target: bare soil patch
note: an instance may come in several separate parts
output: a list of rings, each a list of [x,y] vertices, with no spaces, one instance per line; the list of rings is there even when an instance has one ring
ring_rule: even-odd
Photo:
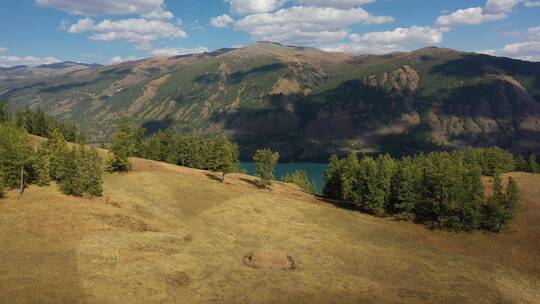
[[[244,262],[247,266],[258,269],[275,269],[288,271],[292,271],[296,270],[297,266],[297,262],[293,256],[287,253],[282,251],[268,250],[260,250],[250,253],[244,256]]]

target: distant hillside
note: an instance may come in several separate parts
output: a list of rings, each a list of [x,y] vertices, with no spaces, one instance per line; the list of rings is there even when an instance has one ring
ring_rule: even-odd
[[[58,76],[66,73],[91,68],[96,68],[102,66],[98,64],[89,64],[67,61],[66,62],[54,63],[55,64],[40,65],[35,67],[31,67],[22,65],[12,67],[4,68],[0,67],[0,81],[11,81],[24,79],[48,77],[53,76]]]
[[[112,66],[92,68],[67,73],[56,77],[0,81],[0,100],[6,100],[16,108],[27,106],[42,107],[52,115],[76,122],[89,132],[93,140],[106,142],[119,118],[126,114],[140,121],[151,131],[172,127],[183,131],[207,134],[225,133],[230,135],[240,144],[245,157],[260,146],[270,146],[280,152],[284,160],[326,160],[331,153],[345,154],[353,151],[403,153],[474,146],[497,145],[519,152],[540,152],[540,63],[536,63],[436,48],[427,48],[408,53],[396,53],[378,56],[357,56],[341,53],[330,53],[311,48],[291,47],[262,42],[244,48],[220,50],[212,53],[140,60]]]

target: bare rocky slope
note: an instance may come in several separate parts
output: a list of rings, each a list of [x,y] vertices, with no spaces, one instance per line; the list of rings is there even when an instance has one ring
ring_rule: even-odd
[[[41,107],[54,116],[75,122],[88,131],[94,141],[107,141],[115,124],[121,116],[128,115],[140,121],[151,132],[170,127],[187,132],[207,134],[226,133],[241,145],[243,155],[249,155],[256,147],[269,146],[279,151],[284,160],[326,160],[331,153],[366,152],[388,152],[396,154],[471,146],[499,145],[517,152],[540,152],[540,63],[536,63],[436,48],[427,48],[408,53],[396,53],[378,56],[357,56],[341,53],[330,53],[311,48],[284,46],[274,43],[262,42],[244,48],[219,50],[211,53],[164,58],[153,58],[111,66],[91,68],[44,77],[16,79],[0,81],[0,99],[9,102],[14,108]]]

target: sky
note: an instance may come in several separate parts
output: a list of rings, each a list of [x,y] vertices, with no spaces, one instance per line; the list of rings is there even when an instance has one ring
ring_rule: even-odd
[[[277,42],[288,45],[317,47],[329,51],[341,51],[362,54],[379,54],[397,51],[407,51],[429,46],[438,46],[540,62],[540,0],[280,0],[0,0],[0,67],[48,64],[67,60],[90,63],[113,64],[141,58],[178,55],[211,51],[221,48],[246,46],[260,40]]]

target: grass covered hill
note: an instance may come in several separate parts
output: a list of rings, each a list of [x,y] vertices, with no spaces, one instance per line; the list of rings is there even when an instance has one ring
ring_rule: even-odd
[[[232,173],[223,184],[213,173],[141,159],[133,159],[134,170],[128,174],[104,174],[104,196],[100,198],[79,198],[61,195],[54,184],[41,188],[30,186],[20,198],[14,190],[0,205],[0,303],[365,303],[540,303],[540,230],[538,224],[540,220],[540,174],[511,173],[517,182],[523,198],[519,212],[508,229],[498,234],[479,232],[469,234],[429,230],[421,225],[370,216],[336,207],[289,184],[275,182],[271,190],[262,190],[254,186],[254,177]],[[108,151],[99,150],[104,157]]]
[[[516,152],[540,152],[540,63],[536,63],[436,48],[426,48],[414,52],[372,56],[358,56],[341,53],[330,53],[311,48],[294,47],[262,42],[244,48],[219,50],[211,53],[164,58],[153,58],[111,66],[90,68],[45,77],[0,80],[0,99],[9,102],[12,108],[39,107],[58,118],[70,120],[82,126],[96,142],[109,140],[111,131],[119,119],[126,114],[140,121],[150,131],[168,128],[204,134],[226,133],[239,143],[244,156],[252,154],[256,148],[269,145],[286,160],[327,160],[331,153],[346,154],[352,151],[371,152],[381,151],[396,154],[471,146],[498,145]]]

